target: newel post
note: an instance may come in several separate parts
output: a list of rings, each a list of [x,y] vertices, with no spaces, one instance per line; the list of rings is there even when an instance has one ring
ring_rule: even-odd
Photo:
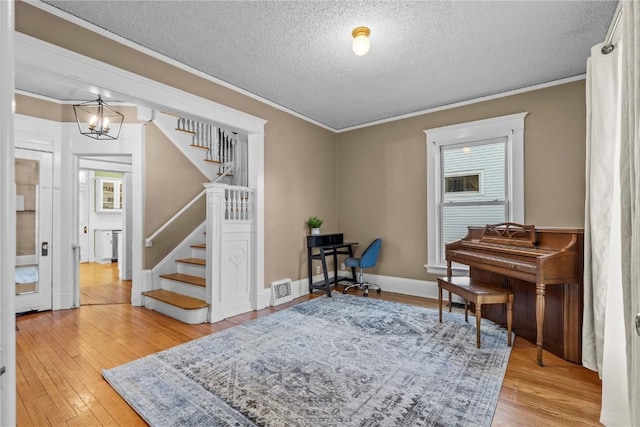
[[[221,274],[222,228],[224,219],[225,199],[225,189],[212,183],[205,183],[206,193],[206,301],[209,305],[209,310],[208,321],[213,322],[224,319],[222,307],[221,292]]]

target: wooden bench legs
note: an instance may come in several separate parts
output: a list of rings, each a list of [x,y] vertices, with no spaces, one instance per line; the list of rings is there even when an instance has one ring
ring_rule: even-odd
[[[465,321],[468,322],[468,308],[469,302],[474,302],[476,311],[475,312],[477,332],[477,348],[481,347],[481,308],[483,304],[489,304],[502,303],[506,304],[507,310],[507,321],[508,345],[512,346],[512,315],[514,295],[511,291],[487,284],[468,277],[443,277],[438,279],[439,322],[442,323],[442,293],[443,289],[449,291],[449,310],[451,313],[452,297],[452,293],[458,295],[465,300]]]

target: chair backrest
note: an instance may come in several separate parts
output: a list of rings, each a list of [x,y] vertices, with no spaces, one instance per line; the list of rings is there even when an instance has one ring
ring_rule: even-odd
[[[376,266],[377,260],[381,246],[382,241],[380,238],[376,238],[365,250],[361,256],[360,265],[361,268],[370,268]]]

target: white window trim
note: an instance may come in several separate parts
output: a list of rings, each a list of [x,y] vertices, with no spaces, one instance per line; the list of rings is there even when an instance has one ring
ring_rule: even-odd
[[[507,137],[506,152],[507,160],[507,188],[509,221],[524,223],[524,120],[528,112],[514,114],[488,119],[429,129],[425,129],[427,149],[427,229],[428,235],[427,262],[424,266],[428,273],[442,275],[447,273],[446,266],[438,262],[441,257],[439,244],[441,237],[440,217],[437,213],[442,190],[441,182],[443,175],[441,168],[440,150],[442,146],[496,138]],[[465,274],[468,270],[467,266],[454,266],[454,274]]]

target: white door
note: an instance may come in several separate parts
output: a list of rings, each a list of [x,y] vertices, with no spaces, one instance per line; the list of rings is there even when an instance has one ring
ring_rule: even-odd
[[[53,249],[52,235],[53,157],[52,153],[20,149],[15,149],[16,214],[16,256],[15,279],[16,294],[15,303],[16,313],[48,310],[52,309],[52,280],[51,273]]]
[[[80,184],[79,189],[79,232],[80,258],[81,263],[89,261],[89,188]]]

